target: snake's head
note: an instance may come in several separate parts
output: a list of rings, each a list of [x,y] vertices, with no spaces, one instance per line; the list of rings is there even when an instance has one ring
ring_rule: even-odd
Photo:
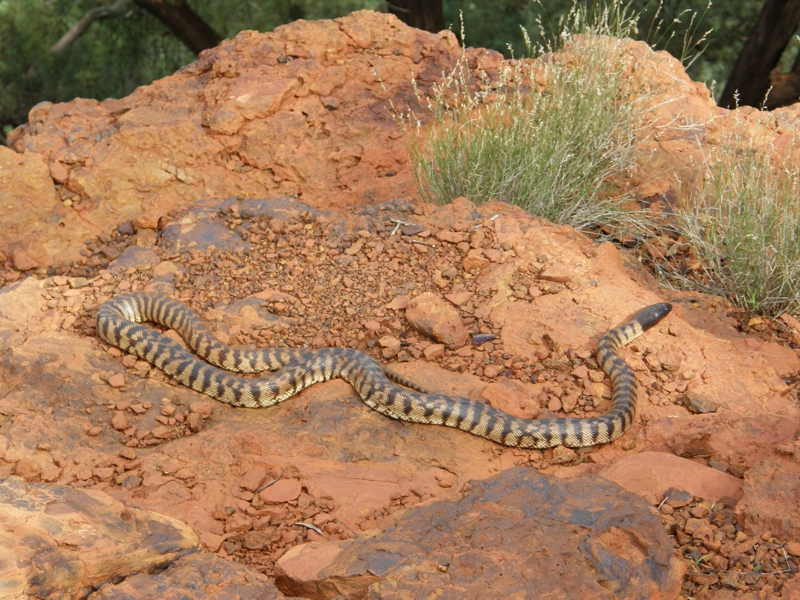
[[[643,331],[646,331],[661,321],[671,312],[673,306],[669,303],[659,303],[647,307],[637,313],[633,320],[637,321],[641,326]]]

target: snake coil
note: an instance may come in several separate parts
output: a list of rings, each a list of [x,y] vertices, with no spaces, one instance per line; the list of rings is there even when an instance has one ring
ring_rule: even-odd
[[[106,342],[146,360],[185,386],[231,405],[249,407],[267,407],[286,400],[310,385],[339,377],[350,383],[365,403],[382,414],[404,421],[453,427],[504,445],[526,448],[545,448],[557,446],[582,447],[611,442],[624,434],[634,421],[636,400],[636,379],[630,368],[617,353],[618,349],[644,333],[668,315],[672,307],[666,303],[652,305],[642,310],[626,323],[609,331],[600,338],[597,349],[597,362],[610,377],[613,387],[611,409],[605,415],[585,418],[524,419],[512,416],[488,405],[461,397],[426,393],[411,382],[386,370],[368,356],[356,350],[340,348],[313,350],[287,348],[245,349],[228,346],[215,338],[191,309],[181,303],[159,294],[137,292],[116,296],[99,307],[97,315],[97,332]],[[201,361],[178,344],[154,330],[139,323],[149,321],[174,329],[205,362]],[[247,373],[278,371],[265,377],[247,378],[233,375],[223,370]],[[400,388],[392,380],[412,389]]]

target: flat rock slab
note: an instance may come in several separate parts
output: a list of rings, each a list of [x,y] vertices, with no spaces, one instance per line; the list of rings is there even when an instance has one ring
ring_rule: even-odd
[[[212,598],[222,598],[254,600],[280,600],[286,598],[267,577],[243,565],[222,559],[213,554],[202,553],[182,557],[162,572],[155,574],[139,573],[120,583],[105,586],[89,596],[89,600],[197,600]]]
[[[529,468],[515,467],[484,481],[469,483],[467,493],[458,501],[443,501],[409,510],[392,526],[374,537],[352,541],[304,544],[287,552],[276,564],[276,583],[283,592],[310,598],[373,598],[600,598],[633,599],[674,598],[679,594],[683,569],[658,517],[642,499],[597,476],[585,476],[567,482],[541,475]]]
[[[655,506],[664,500],[666,492],[673,487],[685,490],[693,496],[704,498],[716,502],[722,501],[725,497],[738,501],[743,495],[741,480],[731,475],[687,459],[661,452],[642,452],[621,457],[599,472],[603,477],[644,498]]]
[[[198,547],[199,539],[192,529],[174,518],[127,506],[99,491],[74,489],[66,486],[27,483],[21,477],[11,476],[0,482],[0,598],[47,597],[85,597],[95,585],[170,563],[182,554]]]

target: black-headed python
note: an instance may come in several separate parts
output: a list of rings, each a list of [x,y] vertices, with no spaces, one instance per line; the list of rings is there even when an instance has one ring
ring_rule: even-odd
[[[310,385],[339,377],[350,383],[365,403],[382,414],[404,421],[453,427],[504,445],[526,448],[545,448],[557,446],[582,447],[611,442],[624,434],[634,421],[636,398],[636,379],[629,366],[618,356],[617,351],[667,316],[672,307],[667,303],[655,304],[642,310],[626,323],[605,333],[598,342],[596,360],[610,378],[613,386],[611,410],[602,416],[585,418],[554,418],[533,420],[515,417],[482,403],[459,397],[426,393],[409,381],[390,372],[361,352],[352,349],[334,348],[315,350],[286,348],[246,349],[231,347],[217,340],[188,306],[162,295],[138,292],[118,296],[101,305],[97,314],[97,333],[107,342],[146,360],[187,387],[234,406],[265,407],[284,401]],[[145,321],[154,322],[173,329],[183,337],[199,356],[216,367],[200,360],[176,343],[152,329],[138,324]],[[279,371],[266,377],[250,378],[235,376],[217,367],[232,371],[249,373]],[[389,378],[414,390],[395,385]]]

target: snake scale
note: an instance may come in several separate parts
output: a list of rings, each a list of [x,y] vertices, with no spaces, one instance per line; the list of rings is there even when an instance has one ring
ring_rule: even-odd
[[[545,448],[557,446],[582,447],[611,442],[624,434],[631,425],[635,414],[636,378],[617,351],[667,316],[672,307],[666,303],[652,305],[642,310],[626,323],[605,333],[598,342],[596,361],[609,376],[613,385],[611,410],[604,415],[586,418],[525,419],[512,416],[485,404],[460,397],[426,393],[409,381],[388,371],[362,352],[344,348],[332,348],[316,350],[288,348],[244,349],[223,344],[212,335],[193,311],[185,305],[160,294],[139,292],[120,295],[100,305],[97,314],[97,332],[104,341],[146,360],[185,386],[231,405],[249,407],[267,407],[286,400],[308,386],[339,377],[348,382],[368,406],[387,416],[404,421],[453,427],[504,445],[526,448]],[[201,361],[178,344],[154,330],[138,323],[150,321],[173,329],[207,362]],[[265,377],[250,378],[233,375],[217,367],[232,371],[250,373],[277,371]],[[404,389],[390,380],[414,389]]]

